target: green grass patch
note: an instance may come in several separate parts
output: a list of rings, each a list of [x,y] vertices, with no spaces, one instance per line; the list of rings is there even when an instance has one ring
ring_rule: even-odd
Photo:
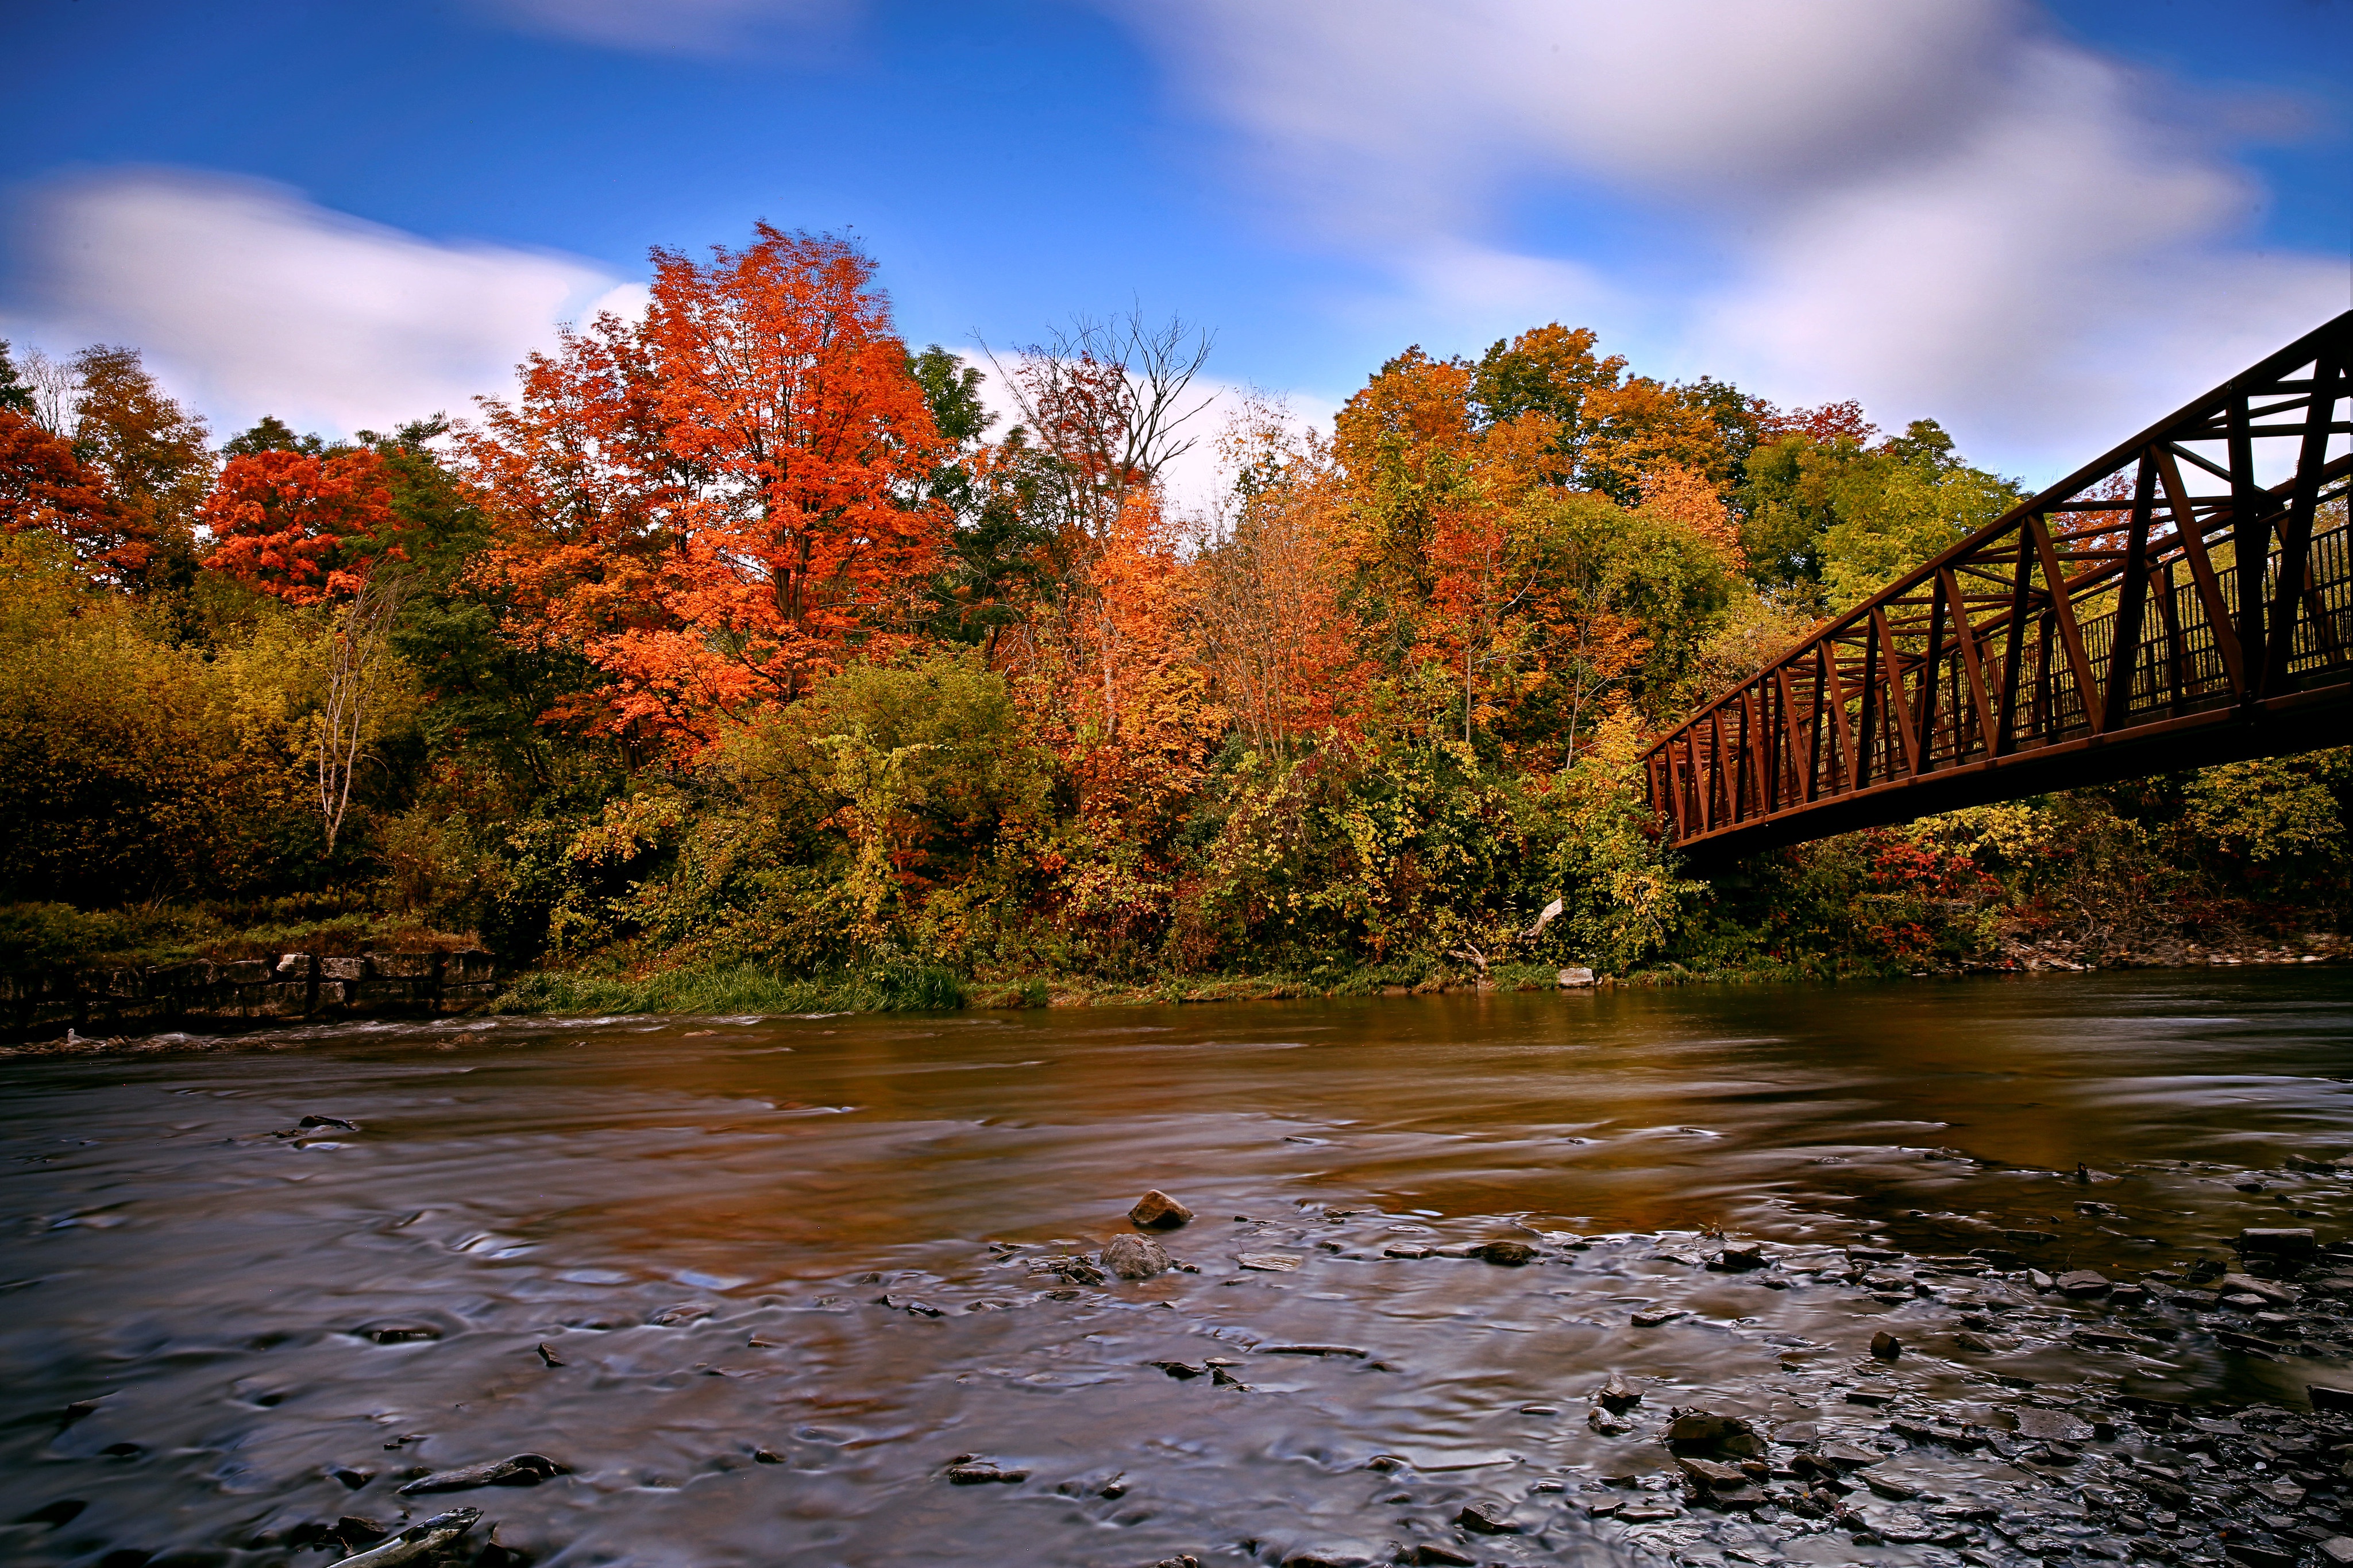
[[[473,945],[472,936],[434,931],[411,920],[363,913],[309,914],[304,910],[263,907],[236,910],[160,905],[88,912],[59,902],[0,903],[0,973],[72,966],[138,968],[172,965],[200,958],[224,962],[295,952],[343,957],[372,951],[452,950]]]
[[[793,978],[753,964],[707,969],[681,968],[636,979],[540,972],[522,976],[499,998],[495,1010],[501,1013],[580,1016],[655,1014],[708,1016],[954,1010],[965,1005],[964,984],[952,971],[934,966],[907,965]]]

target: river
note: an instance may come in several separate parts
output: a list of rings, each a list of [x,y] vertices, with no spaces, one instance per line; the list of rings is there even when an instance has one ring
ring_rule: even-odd
[[[1736,1406],[1760,1426],[1870,1414],[1836,1392],[1880,1377],[1900,1396],[1986,1404],[2027,1394],[2302,1407],[2306,1382],[2348,1379],[2336,1352],[2241,1355],[2189,1324],[2104,1352],[2043,1327],[2105,1308],[2033,1298],[1980,1354],[1949,1341],[1988,1279],[2091,1267],[2123,1283],[2214,1257],[2244,1225],[2347,1234],[2348,1182],[2280,1167],[2353,1152],[2353,972],[2177,970],[1831,988],[1702,988],[903,1016],[461,1021],[283,1031],[211,1048],[10,1059],[0,1127],[7,1182],[0,1295],[0,1559],[32,1565],[328,1563],[315,1537],[343,1515],[391,1527],[463,1502],[484,1510],[466,1549],[501,1563],[1143,1564],[1422,1561],[1718,1561],[1725,1538],[1611,1517],[1599,1489],[1671,1499],[1659,1424],[1672,1405]],[[1095,1286],[1041,1270],[1129,1229],[1124,1213],[1149,1187],[1197,1211],[1161,1241],[1187,1270]],[[1757,1538],[1736,1562],[1939,1561],[1937,1544],[1854,1543],[1769,1507],[1725,1527]],[[564,1468],[542,1485],[400,1497],[413,1476],[527,1452]],[[1914,1292],[1859,1293],[1850,1247],[1949,1265]],[[1599,1430],[1588,1396],[1615,1370],[1648,1390],[1624,1432]],[[1707,1268],[1719,1235],[1767,1243],[1766,1268]],[[1536,1249],[1526,1268],[1443,1255],[1499,1237]],[[1454,1524],[1480,1499],[1516,1511],[1502,1534]],[[1891,1329],[1915,1349],[1874,1365],[1863,1345]],[[954,1463],[1021,1479],[954,1484]]]

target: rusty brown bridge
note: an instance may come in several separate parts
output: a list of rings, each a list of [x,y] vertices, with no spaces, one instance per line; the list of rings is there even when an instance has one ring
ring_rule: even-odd
[[[1645,755],[1649,800],[1672,840],[1704,863],[1968,805],[2353,741],[2353,552],[2348,552],[2348,366],[2353,316],[2348,311],[2042,492],[1801,641],[1663,736]]]

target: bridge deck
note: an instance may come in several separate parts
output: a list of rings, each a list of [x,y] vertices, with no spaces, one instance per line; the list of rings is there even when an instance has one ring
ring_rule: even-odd
[[[1735,856],[1969,805],[2353,741],[2353,534],[2346,515],[2353,458],[2345,455],[2353,311],[2346,313],[2033,498],[1806,638],[1658,741],[1644,759],[1651,804],[1673,841],[1705,858]]]

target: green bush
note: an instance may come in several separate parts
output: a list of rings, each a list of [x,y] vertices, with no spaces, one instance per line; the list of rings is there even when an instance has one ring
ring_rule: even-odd
[[[633,980],[543,973],[525,976],[497,1001],[500,1012],[577,1016],[604,1016],[651,1014],[713,1016],[955,1010],[965,1005],[964,984],[953,972],[936,966],[899,965],[796,978],[762,966],[745,964],[718,968],[683,967]]]
[[[174,896],[229,894],[266,885],[287,853],[315,835],[287,743],[287,698],[268,689],[258,661],[226,666],[166,642],[132,605],[86,589],[69,558],[45,535],[26,532],[0,539],[0,894],[98,908]]]

